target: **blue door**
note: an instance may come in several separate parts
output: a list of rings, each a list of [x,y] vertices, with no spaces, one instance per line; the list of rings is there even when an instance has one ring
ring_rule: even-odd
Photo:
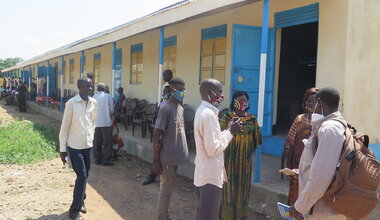
[[[239,90],[244,90],[249,94],[250,100],[250,112],[256,116],[258,112],[258,100],[259,84],[260,68],[261,34],[261,27],[234,24],[233,27],[233,38],[231,75],[231,98],[233,93]],[[265,97],[264,111],[263,126],[261,130],[263,136],[270,136],[272,132],[273,102],[274,79],[275,41],[275,30],[270,27],[268,35],[268,48],[266,74]]]
[[[54,67],[40,67],[39,66],[38,71],[39,76],[43,76],[47,81],[47,74],[49,71],[49,97],[53,96],[51,95],[56,95],[56,68]],[[46,96],[46,93],[47,91],[45,87],[43,96]]]

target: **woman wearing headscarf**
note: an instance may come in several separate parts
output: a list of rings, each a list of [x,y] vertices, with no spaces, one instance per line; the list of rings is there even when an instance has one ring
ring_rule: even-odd
[[[232,102],[230,106],[230,110],[223,115],[220,120],[221,129],[224,130],[227,126],[229,121],[234,118],[239,117],[241,121],[244,124],[241,132],[234,134],[233,140],[230,143],[224,152],[225,167],[228,179],[227,184],[223,186],[223,191],[221,205],[221,220],[238,220],[247,219],[249,210],[248,206],[251,182],[252,164],[252,153],[262,142],[261,133],[255,116],[248,112],[249,106],[249,97],[246,91],[238,91],[233,95]]]
[[[315,88],[309,88],[305,93],[303,99],[303,103],[304,113],[297,116],[294,121],[288,133],[285,143],[284,147],[284,151],[287,152],[287,167],[290,169],[298,169],[300,160],[304,147],[303,139],[308,139],[311,133],[311,126],[310,124],[311,116],[315,102],[315,95],[319,89]],[[298,192],[299,186],[298,179],[298,175],[293,176],[289,176],[290,180],[289,192],[288,197],[288,206],[294,205],[294,204],[298,197]]]

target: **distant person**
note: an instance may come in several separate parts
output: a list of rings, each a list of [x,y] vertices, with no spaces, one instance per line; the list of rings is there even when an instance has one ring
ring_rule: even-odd
[[[287,167],[290,169],[299,169],[299,164],[302,153],[304,149],[304,144],[302,140],[308,139],[311,133],[312,127],[310,124],[312,114],[314,109],[313,108],[315,105],[315,96],[318,90],[317,88],[309,88],[305,93],[303,99],[303,103],[304,113],[297,116],[294,121],[290,129],[285,142],[284,148],[284,152],[287,158]],[[290,181],[288,197],[288,206],[294,205],[294,204],[298,197],[298,176],[289,176]]]
[[[239,119],[229,121],[225,130],[221,132],[218,115],[219,111],[218,108],[224,100],[222,85],[218,80],[212,79],[206,79],[201,82],[200,87],[200,93],[202,98],[202,102],[196,112],[194,122],[194,131],[196,146],[194,185],[199,189],[198,205],[197,220],[219,220],[221,199],[223,182],[227,181],[224,166],[224,151],[233,138],[233,134],[237,133],[241,131],[241,124]]]
[[[41,76],[39,77],[37,82],[38,92],[37,96],[40,97],[44,96],[45,95],[44,91],[46,80],[44,76],[43,75],[39,75]]]
[[[26,112],[27,110],[26,103],[27,89],[26,84],[22,81],[20,81],[19,88],[18,98],[19,106],[19,111],[22,112]]]
[[[314,110],[311,117],[312,132],[308,140],[304,139],[305,147],[300,160],[299,169],[299,195],[294,205],[290,209],[290,214],[298,220],[301,219],[300,215],[304,214],[308,220],[346,220],[345,216],[335,213],[327,206],[325,202],[321,199],[333,180],[335,172],[337,168],[345,139],[345,127],[338,121],[330,119],[338,119],[343,120],[343,118],[338,110],[340,98],[339,92],[335,89],[331,88],[322,88],[315,95],[316,100]],[[315,141],[317,136],[318,142]]]
[[[97,117],[95,123],[94,146],[94,152],[95,164],[99,165],[108,166],[113,166],[113,163],[111,162],[112,156],[112,138],[113,134],[112,121],[112,115],[114,110],[112,96],[106,93],[105,92],[105,87],[104,83],[98,83],[97,88],[98,93],[95,94],[93,98],[97,101],[98,105],[97,112]]]
[[[92,86],[94,89],[95,85],[95,82],[94,75],[91,71],[90,73],[87,73],[87,78],[89,78],[92,82]],[[94,95],[94,91],[92,90],[90,94],[91,97],[95,96]]]
[[[75,183],[72,203],[69,210],[69,218],[78,220],[83,219],[79,213],[79,212],[86,213],[87,211],[84,202],[86,198],[86,185],[88,180],[92,154],[91,154],[93,143],[97,106],[96,100],[88,96],[92,89],[92,81],[87,78],[79,78],[77,83],[79,94],[70,99],[66,104],[59,136],[60,142],[61,159],[64,165],[66,164],[67,151],[68,151],[71,163],[77,177]]]
[[[249,206],[249,198],[251,186],[252,162],[252,154],[262,142],[261,132],[255,116],[248,112],[249,108],[249,97],[247,92],[243,91],[238,91],[233,94],[232,101],[230,105],[230,111],[225,113],[220,120],[221,130],[227,129],[228,123],[234,118],[238,117],[243,124],[242,131],[234,134],[232,140],[224,152],[225,167],[228,181],[223,187],[221,207],[221,220],[242,220],[248,218]]]
[[[174,188],[177,167],[182,164],[188,163],[188,150],[184,125],[183,109],[180,103],[183,101],[185,94],[185,82],[179,78],[175,78],[170,81],[171,91],[173,95],[170,98],[159,110],[154,130],[153,147],[154,154],[153,161],[153,171],[160,176],[160,193],[159,193],[157,209],[158,215],[158,220],[168,220],[169,218],[168,210],[172,191]]]
[[[105,93],[110,94],[110,91],[109,86],[105,86]]]

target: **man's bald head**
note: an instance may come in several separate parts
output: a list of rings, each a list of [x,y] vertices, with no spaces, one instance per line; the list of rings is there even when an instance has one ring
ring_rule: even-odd
[[[202,99],[202,100],[206,101],[210,100],[208,98],[210,94],[210,90],[218,95],[221,95],[222,91],[222,85],[218,80],[209,78],[211,79],[206,79],[201,82],[200,85],[200,92]]]
[[[84,85],[87,85],[88,82],[91,82],[92,84],[92,80],[91,79],[86,77],[81,77],[83,78],[80,78],[77,80],[77,84],[78,88],[79,88]]]

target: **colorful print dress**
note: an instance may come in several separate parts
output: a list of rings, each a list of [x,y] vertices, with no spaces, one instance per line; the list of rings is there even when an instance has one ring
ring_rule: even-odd
[[[262,139],[260,130],[255,117],[249,113],[245,116],[239,118],[244,124],[243,131],[236,134],[225,151],[224,152],[225,167],[226,169],[228,181],[223,187],[223,191],[221,205],[221,220],[234,220],[247,219],[248,215],[248,206],[251,182],[252,164],[252,154],[258,145],[262,144]],[[227,128],[228,123],[233,117],[237,117],[234,112],[230,111],[223,115],[220,120],[221,129],[223,130]]]
[[[298,169],[301,156],[304,149],[304,144],[302,140],[304,139],[308,139],[311,133],[311,126],[309,122],[308,114],[304,113],[306,114],[301,114],[296,117],[290,129],[285,142],[285,148],[288,148],[288,152],[287,167],[290,169]],[[298,175],[289,177],[290,181],[289,191],[288,198],[288,205],[294,205],[298,197],[299,184],[298,181]]]

